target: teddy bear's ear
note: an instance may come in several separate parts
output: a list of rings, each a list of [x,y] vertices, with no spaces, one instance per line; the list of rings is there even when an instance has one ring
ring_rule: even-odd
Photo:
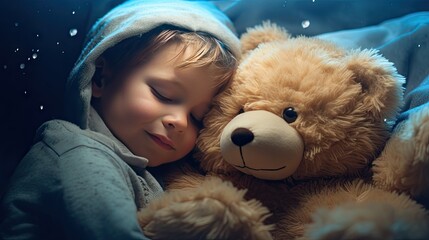
[[[363,50],[353,50],[348,53],[345,60],[348,69],[352,71],[354,80],[362,85],[363,105],[372,116],[379,120],[395,118],[403,101],[403,90],[402,85],[405,81],[404,77],[398,74],[396,69],[393,64],[379,54],[377,50],[371,49],[367,49]]]
[[[247,29],[246,33],[243,34],[240,39],[242,47],[241,48],[242,53],[245,54],[249,51],[255,49],[259,44],[267,42],[282,40],[287,40],[289,37],[289,35],[285,29],[269,21],[263,21],[262,25],[258,25],[254,27]]]

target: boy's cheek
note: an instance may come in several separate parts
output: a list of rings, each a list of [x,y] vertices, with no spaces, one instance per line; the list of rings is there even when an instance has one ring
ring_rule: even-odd
[[[196,129],[192,131],[186,142],[186,148],[188,151],[186,152],[189,152],[194,148],[196,144],[196,140],[198,135],[198,129],[197,131]]]
[[[130,118],[136,119],[143,120],[146,122],[156,117],[158,113],[159,106],[155,103],[143,99],[138,101],[134,101],[126,107],[127,111],[127,116],[128,114]]]

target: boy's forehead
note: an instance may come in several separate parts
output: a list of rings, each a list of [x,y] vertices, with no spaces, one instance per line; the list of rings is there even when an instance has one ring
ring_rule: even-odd
[[[202,91],[207,93],[210,92],[214,92],[218,85],[218,80],[216,76],[215,71],[212,66],[205,66],[203,67],[199,67],[179,68],[175,68],[176,75],[180,78],[177,79],[182,82],[189,87],[192,91]]]
[[[207,99],[209,102],[218,90],[221,81],[219,75],[221,75],[220,70],[213,64],[200,65],[196,64],[192,64],[184,66],[182,65],[197,55],[196,49],[190,45],[185,46],[180,43],[171,43],[164,46],[157,51],[147,63],[143,66],[150,75],[158,77],[167,81],[176,81],[176,85],[181,85],[181,87],[185,92],[199,99]]]
[[[174,62],[170,63],[160,62],[155,61],[141,67],[142,74],[147,78],[155,82],[161,86],[178,90],[194,96],[207,96],[211,98],[219,85],[217,77],[213,72],[213,68],[209,66],[199,67],[190,67],[184,68],[178,67]]]

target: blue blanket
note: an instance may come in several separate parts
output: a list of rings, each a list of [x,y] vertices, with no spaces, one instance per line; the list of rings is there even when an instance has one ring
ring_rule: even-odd
[[[409,113],[429,103],[429,12],[418,12],[398,18],[386,21],[378,25],[351,30],[347,30],[318,35],[319,38],[330,40],[346,48],[374,48],[379,49],[381,54],[394,63],[399,73],[406,77],[405,92],[405,104],[399,120],[402,120],[407,117]]]

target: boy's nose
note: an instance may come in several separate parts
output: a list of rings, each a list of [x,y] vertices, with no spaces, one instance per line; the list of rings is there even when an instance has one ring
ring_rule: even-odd
[[[168,115],[163,118],[163,125],[168,129],[174,129],[175,131],[182,132],[187,128],[188,123],[187,114],[185,113],[177,112]]]

